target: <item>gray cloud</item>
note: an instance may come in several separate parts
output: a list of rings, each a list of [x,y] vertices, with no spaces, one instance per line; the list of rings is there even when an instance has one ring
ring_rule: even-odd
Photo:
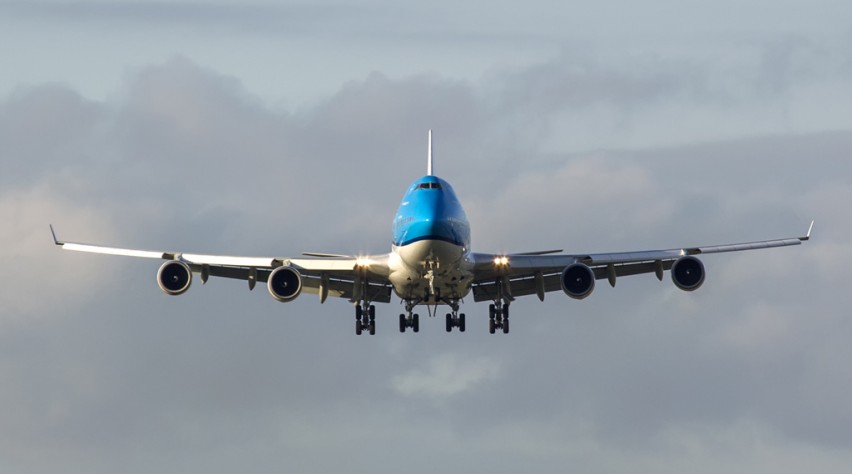
[[[617,120],[659,102],[678,103],[698,75],[652,61],[623,70],[592,62],[588,74],[573,74],[564,56],[517,74],[497,74],[490,85],[427,74],[396,79],[378,72],[347,83],[337,93],[295,108],[274,107],[251,93],[240,80],[181,57],[128,74],[120,93],[105,101],[89,101],[63,85],[23,89],[0,104],[0,150],[3,170],[0,297],[0,467],[20,472],[198,472],[214,470],[399,471],[469,470],[562,472],[566,466],[586,472],[665,472],[702,471],[797,472],[804,466],[819,466],[822,472],[844,472],[850,462],[849,357],[848,292],[844,289],[850,227],[841,205],[848,200],[852,133],[840,120],[816,133],[756,133],[738,140],[712,140],[713,132],[659,146],[597,145],[593,151],[539,145],[537,138],[563,132],[555,117],[568,107],[579,122],[596,120],[594,103],[607,103]],[[425,129],[435,127],[439,173],[456,185],[473,223],[475,244],[484,250],[533,250],[558,246],[576,252],[715,243],[799,234],[816,217],[815,239],[804,247],[706,258],[708,281],[701,291],[688,295],[650,277],[623,278],[613,290],[603,283],[590,298],[578,303],[558,294],[515,302],[513,334],[504,338],[486,334],[485,308],[467,301],[468,333],[447,335],[434,319],[414,338],[392,330],[398,305],[381,306],[379,335],[365,339],[352,336],[351,307],[341,300],[320,305],[309,295],[285,306],[239,282],[213,280],[179,298],[164,297],[153,282],[157,263],[72,254],[53,249],[45,224],[52,220],[65,238],[133,246],[275,256],[308,250],[386,252],[390,219],[407,182],[424,173]],[[554,86],[547,95],[523,95],[525,85],[560,84],[569,79],[584,95]],[[691,100],[718,106],[722,117],[736,115],[740,106],[697,94]],[[802,78],[792,73],[777,87],[802,92]],[[667,116],[650,106],[645,121]]]
[[[209,2],[202,3],[194,2],[128,1],[113,2],[87,1],[73,3],[46,1],[22,2],[12,1],[3,3],[1,8],[10,14],[28,18],[66,23],[70,21],[86,24],[96,24],[154,25],[158,28],[183,28],[189,24],[211,28],[215,30],[235,30],[245,33],[262,31],[291,36],[303,35],[319,26],[331,27],[345,25],[344,19],[351,21],[353,15],[365,19],[377,15],[376,11],[364,6],[328,5],[292,5],[269,3],[238,4]]]

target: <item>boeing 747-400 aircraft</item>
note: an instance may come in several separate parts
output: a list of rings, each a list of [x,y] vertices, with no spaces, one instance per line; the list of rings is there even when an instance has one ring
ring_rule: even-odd
[[[509,305],[518,297],[535,294],[542,301],[547,292],[562,291],[573,299],[584,299],[593,292],[596,280],[606,279],[613,287],[619,277],[652,272],[661,281],[665,271],[670,271],[673,282],[680,290],[689,291],[697,290],[705,280],[705,269],[696,255],[798,245],[810,238],[813,222],[803,237],[713,246],[599,254],[566,254],[559,250],[511,254],[476,253],[472,251],[470,225],[452,186],[432,173],[432,139],[429,131],[427,174],[413,182],[404,195],[392,225],[391,253],[366,256],[308,253],[300,257],[243,257],[137,250],[58,241],[51,225],[55,244],[68,250],[166,260],[157,273],[158,286],[168,295],[181,295],[189,289],[194,273],[205,283],[212,276],[246,280],[251,291],[259,281],[265,283],[271,296],[281,302],[290,302],[303,293],[317,294],[321,304],[330,296],[348,299],[355,307],[355,334],[376,334],[375,303],[389,303],[393,293],[401,299],[406,311],[399,315],[399,331],[419,331],[419,315],[413,312],[417,306],[426,306],[429,316],[435,316],[439,305],[447,305],[446,331],[465,331],[465,314],[459,311],[463,299],[471,295],[474,301],[489,301],[489,332],[509,332]]]

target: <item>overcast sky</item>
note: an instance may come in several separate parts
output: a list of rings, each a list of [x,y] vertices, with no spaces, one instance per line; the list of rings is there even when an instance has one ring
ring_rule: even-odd
[[[0,472],[81,474],[242,472],[369,473],[491,472],[674,473],[846,473],[852,463],[852,294],[850,286],[852,173],[852,5],[847,1],[658,1],[649,6],[627,1],[432,2],[409,5],[385,0],[289,2],[49,1],[0,1],[0,432]],[[487,305],[466,301],[467,333],[445,334],[442,319],[421,319],[420,334],[397,333],[398,300],[378,307],[378,335],[355,337],[352,305],[305,295],[291,304],[276,303],[261,287],[250,293],[245,282],[214,279],[180,297],[167,297],[155,285],[158,262],[63,252],[51,244],[48,223],[65,239],[161,250],[281,257],[305,252],[389,252],[391,219],[405,188],[425,172],[426,129],[435,132],[435,173],[453,183],[471,220],[475,250],[500,252],[563,248],[570,252],[638,250],[799,236],[815,218],[814,240],[801,247],[705,257],[708,279],[699,291],[688,294],[650,276],[627,277],[579,302],[557,293],[515,302],[511,335],[487,334]]]

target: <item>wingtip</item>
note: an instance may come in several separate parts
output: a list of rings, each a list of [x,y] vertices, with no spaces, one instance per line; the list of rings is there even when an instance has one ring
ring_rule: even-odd
[[[811,236],[815,221],[816,220],[812,220],[810,224],[807,232],[805,236],[800,239],[800,240],[805,241],[809,240]]]
[[[62,243],[58,240],[56,235],[55,230],[52,224],[49,224],[53,240],[55,245],[62,245]]]

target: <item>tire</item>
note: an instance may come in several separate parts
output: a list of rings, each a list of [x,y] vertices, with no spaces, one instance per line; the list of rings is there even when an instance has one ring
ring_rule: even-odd
[[[452,317],[449,313],[447,314],[446,315],[446,332],[448,332],[448,333],[452,331]]]
[[[463,312],[459,317],[459,331],[461,332],[465,332],[465,315]]]
[[[502,315],[504,319],[507,319],[509,316],[509,304],[507,303],[503,305],[502,311]]]
[[[492,319],[489,319],[489,333],[491,334],[495,334],[496,330],[496,322],[494,318],[490,318]]]
[[[356,327],[355,332],[356,330],[356,335],[360,335],[362,334],[362,330],[363,328],[362,323],[360,319],[359,318],[356,322]]]
[[[356,319],[358,319],[360,321],[362,318],[363,312],[362,308],[360,304],[359,303],[356,307]]]
[[[509,321],[508,319],[504,319],[502,323],[502,329],[504,334],[508,334],[509,332]]]
[[[369,325],[368,324],[369,334],[371,335],[375,335],[376,330],[376,326],[375,321],[371,321]]]
[[[405,314],[400,314],[399,317],[399,329],[400,333],[404,333],[406,328]]]
[[[369,320],[371,321],[375,320],[375,307],[374,305],[370,305],[369,308]]]
[[[489,307],[489,318],[493,320],[496,316],[496,307],[494,304],[490,304]]]
[[[413,330],[415,333],[419,332],[419,314],[414,314],[413,317]]]

